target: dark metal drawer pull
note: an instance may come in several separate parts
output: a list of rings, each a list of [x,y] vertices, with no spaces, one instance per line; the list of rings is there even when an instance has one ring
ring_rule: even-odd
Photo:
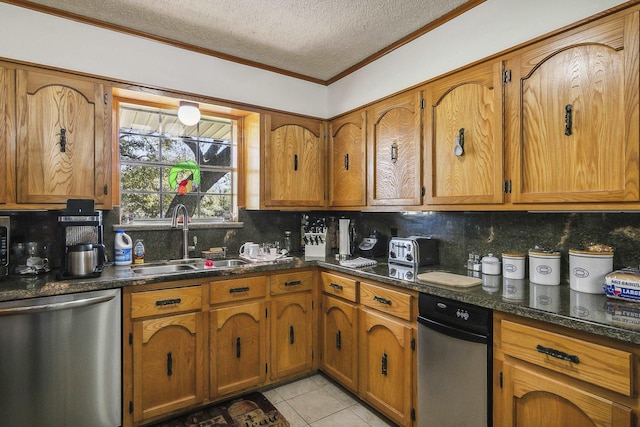
[[[345,170],[349,170],[349,155],[348,153],[344,155],[344,168]]]
[[[386,353],[384,353],[381,359],[381,374],[385,376],[387,376],[388,368],[388,357]]]
[[[66,152],[67,137],[66,136],[66,130],[65,128],[61,128],[60,131],[60,152]]]
[[[331,282],[330,287],[336,290],[340,290],[341,291],[343,290],[343,286],[342,286],[338,284],[332,283]]]
[[[336,334],[336,348],[339,350],[341,350],[341,331],[338,330]]]
[[[392,304],[392,301],[388,299],[382,297],[376,296],[374,296],[373,299],[375,301],[383,304],[390,305]]]
[[[537,345],[536,350],[541,353],[548,355],[552,357],[571,362],[576,364],[580,363],[579,356],[571,355],[556,349],[540,346],[542,345]]]
[[[290,326],[289,331],[289,342],[292,346],[295,342],[295,338],[294,327],[292,326]]]
[[[229,289],[229,293],[233,294],[234,293],[239,293],[246,292],[250,291],[250,287],[241,287],[237,288],[233,288]]]
[[[284,283],[284,286],[293,286],[302,284],[302,281],[300,280],[296,280],[292,281],[288,281]]]
[[[573,107],[572,104],[567,104],[565,107],[565,130],[564,132],[566,136],[568,136],[572,135],[572,125],[573,127],[572,118],[572,111]]]
[[[169,352],[167,354],[167,376],[171,376],[173,371],[172,368],[173,362],[172,358],[172,354],[173,353]]]
[[[242,338],[238,337],[236,339],[236,356],[239,360],[241,357],[241,339]]]
[[[179,298],[177,298],[175,299],[159,300],[155,302],[155,305],[158,306],[164,306],[168,305],[179,304],[181,303],[181,299]]]

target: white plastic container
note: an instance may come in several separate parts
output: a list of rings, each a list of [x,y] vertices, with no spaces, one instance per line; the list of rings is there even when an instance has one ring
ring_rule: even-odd
[[[544,285],[560,285],[560,253],[556,251],[547,251],[539,249],[531,249],[529,252],[529,279],[532,283]]]
[[[596,294],[600,294],[604,293],[603,286],[605,282],[605,276],[613,270],[613,250],[609,247],[598,246],[599,250],[581,249],[569,249],[569,256],[570,289],[581,292]]]
[[[502,256],[503,273],[503,277],[509,279],[525,279],[525,268],[526,254],[522,253],[503,253]]]
[[[115,265],[117,266],[130,265],[132,262],[132,239],[122,230],[116,230],[116,234],[114,239]]]

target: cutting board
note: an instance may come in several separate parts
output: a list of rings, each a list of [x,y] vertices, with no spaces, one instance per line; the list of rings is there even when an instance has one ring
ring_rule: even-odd
[[[478,285],[482,283],[482,279],[462,275],[444,272],[428,272],[417,275],[418,280],[431,282],[437,284],[455,287],[470,287]]]

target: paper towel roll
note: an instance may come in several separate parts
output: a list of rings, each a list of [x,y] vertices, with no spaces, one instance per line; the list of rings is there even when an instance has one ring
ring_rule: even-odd
[[[350,223],[350,219],[339,219],[339,255],[351,255],[350,247],[349,228]]]

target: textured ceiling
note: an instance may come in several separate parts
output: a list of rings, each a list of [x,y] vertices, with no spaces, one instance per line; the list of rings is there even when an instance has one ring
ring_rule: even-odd
[[[451,12],[452,16],[483,0],[213,0],[3,0],[7,2],[72,17],[92,23],[126,31],[127,29],[167,41],[176,41],[221,57],[247,63],[315,81],[328,82],[401,40]]]

